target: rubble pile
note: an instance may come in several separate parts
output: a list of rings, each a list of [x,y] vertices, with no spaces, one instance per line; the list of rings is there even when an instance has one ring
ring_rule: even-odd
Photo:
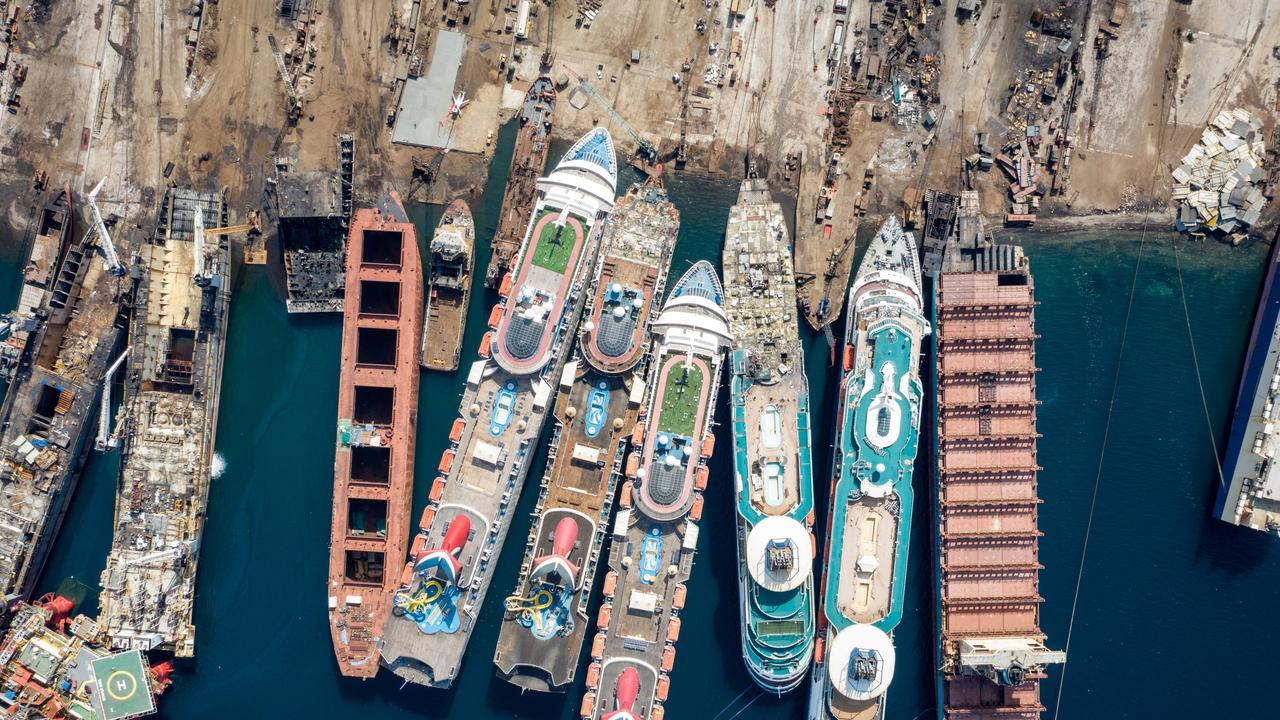
[[[1266,201],[1261,186],[1265,179],[1262,159],[1265,155],[1261,120],[1243,109],[1223,110],[1203,132],[1201,138],[1172,173],[1174,181],[1172,196],[1179,204],[1177,226],[1180,231],[1198,234],[1215,231],[1234,236],[1242,236],[1249,226],[1257,222]]]

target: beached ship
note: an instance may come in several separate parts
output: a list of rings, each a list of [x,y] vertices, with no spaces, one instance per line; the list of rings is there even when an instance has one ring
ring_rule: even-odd
[[[645,410],[632,435],[632,451],[626,463],[626,480],[619,492],[617,515],[610,530],[612,541],[595,637],[580,713],[584,719],[631,718],[662,720],[681,627],[681,611],[685,605],[703,510],[703,493],[709,478],[707,462],[714,450],[713,420],[719,389],[723,353],[732,343],[725,314],[723,289],[712,265],[699,260],[678,280],[654,323],[655,345],[647,379]]]
[[[730,209],[723,258],[726,295],[725,304],[735,344],[731,351],[731,394],[738,543],[742,654],[752,678],[767,691],[780,695],[797,687],[810,667],[814,640],[814,583],[812,569],[815,547],[808,384],[799,334],[793,264],[789,235],[780,205],[774,202],[764,179],[744,180],[736,204]]]
[[[118,296],[124,284],[95,259],[96,229],[92,228],[78,241],[73,238],[74,219],[69,189],[52,194],[38,214],[17,308],[0,320],[0,375],[10,383],[0,410],[0,474],[5,488],[0,497],[0,593],[9,598],[28,598],[45,564],[77,484],[92,438],[102,379],[123,332]]]
[[[1039,720],[1044,709],[1039,690],[1047,665],[1065,662],[1065,653],[1047,650],[1039,621],[1039,592],[1036,389],[1034,287],[1028,260],[1018,246],[990,244],[981,230],[963,232],[947,245],[934,296],[936,331],[934,376],[937,428],[935,527],[936,555],[935,619],[937,624],[937,717],[941,720]],[[977,210],[977,192],[965,191],[962,205]]]
[[[492,251],[486,273],[485,286],[490,289],[497,289],[504,273],[511,269],[512,262],[522,245],[536,199],[538,180],[545,168],[551,139],[550,135],[557,96],[554,85],[549,77],[538,77],[527,92],[518,118],[519,125],[503,197],[499,222],[491,243]]]
[[[457,370],[466,322],[474,265],[474,224],[469,207],[463,199],[455,199],[443,214],[430,244],[429,289],[421,341],[421,365],[428,370],[451,371]]]
[[[489,318],[494,330],[483,337],[478,359],[469,369],[460,407],[425,508],[381,639],[382,664],[409,682],[448,688],[456,677],[505,539],[545,417],[553,400],[583,305],[601,222],[616,198],[617,166],[613,142],[605,129],[595,129],[575,143],[548,176],[537,181],[538,197],[513,271],[502,278],[501,301]]]
[[[625,451],[644,395],[643,379],[649,348],[649,326],[663,292],[679,226],[679,214],[657,179],[634,187],[617,204],[603,224],[600,253],[574,354],[562,373],[547,466],[516,590],[506,600],[506,610],[494,660],[500,676],[525,689],[563,692],[575,678],[581,649],[589,624],[588,607]]]
[[[1231,427],[1222,467],[1223,475],[1219,480],[1214,515],[1224,522],[1264,532],[1280,538],[1280,467],[1274,460],[1280,452],[1280,431],[1276,431],[1280,413],[1280,323],[1280,241],[1274,241],[1272,247],[1241,373]]]
[[[204,238],[204,220],[224,219],[226,207],[220,194],[173,187],[166,192],[152,240],[140,248],[130,346],[113,542],[101,578],[100,621],[114,648],[168,651],[179,657],[193,657],[195,647],[193,613],[197,564],[215,458],[215,439],[230,296],[230,259],[228,235]]]
[[[379,667],[376,639],[389,615],[391,594],[400,584],[399,566],[405,554],[410,529],[419,379],[419,355],[423,300],[422,268],[416,231],[394,191],[373,207],[355,211],[346,248],[344,322],[338,400],[328,590],[329,625],[340,672],[347,676],[367,678],[375,676]]]
[[[923,395],[919,374],[921,346],[931,327],[923,315],[920,269],[914,237],[890,215],[871,242],[861,262],[849,294],[827,539],[826,571],[823,580],[822,646],[816,654],[810,706],[812,718],[884,718],[886,692],[894,676],[895,656],[892,633],[902,617],[913,501],[911,482],[918,447]]]

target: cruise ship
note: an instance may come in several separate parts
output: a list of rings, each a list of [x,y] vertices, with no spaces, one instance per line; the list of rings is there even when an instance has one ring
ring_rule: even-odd
[[[341,674],[351,677],[372,678],[379,668],[376,639],[390,612],[390,594],[400,586],[399,564],[405,553],[410,528],[419,383],[419,355],[423,308],[423,271],[416,231],[397,194],[391,192],[374,207],[355,211],[346,245],[343,330],[337,410],[327,603],[331,637]]]
[[[650,324],[663,292],[679,226],[678,213],[658,179],[634,187],[617,204],[603,225],[599,258],[574,354],[562,373],[548,460],[516,589],[506,600],[502,628],[494,658],[500,676],[523,689],[562,692],[575,679],[581,648],[589,626],[588,603],[598,568],[625,450],[643,399]]]
[[[1034,285],[1029,262],[1020,247],[991,243],[982,229],[976,190],[961,193],[959,233],[947,243],[934,291],[935,347],[934,368],[937,432],[935,554],[939,564],[935,582],[937,720],[1039,720],[1044,709],[1039,692],[1048,665],[1065,662],[1065,653],[1048,650],[1040,627],[1038,493]]]
[[[892,633],[902,617],[913,497],[911,482],[918,446],[923,394],[918,372],[922,345],[931,328],[924,316],[915,240],[890,216],[866,249],[849,294],[828,530],[826,572],[823,579],[822,648],[816,656],[810,706],[812,718],[867,719],[884,717],[886,692],[894,676],[895,656]]]
[[[537,181],[538,197],[513,271],[502,279],[499,295],[503,298],[489,317],[493,330],[482,338],[478,359],[470,366],[460,406],[422,516],[381,636],[382,664],[408,682],[445,688],[454,682],[489,586],[545,419],[560,383],[561,372],[582,308],[602,221],[616,199],[617,163],[612,138],[598,127],[575,143],[548,176]]]
[[[604,582],[604,600],[598,612],[585,693],[580,706],[581,717],[596,720],[631,718],[663,720],[681,627],[681,620],[703,512],[703,494],[709,479],[707,461],[714,451],[713,420],[719,388],[723,352],[732,344],[724,309],[723,289],[712,265],[702,260],[691,267],[675,285],[654,325],[656,347],[647,377],[645,409],[632,434],[632,451],[626,462],[626,480],[619,492],[617,513],[610,531],[609,571]]]
[[[141,250],[130,335],[131,348],[123,415],[124,428],[112,547],[101,576],[100,621],[114,648],[169,651],[178,657],[192,657],[195,650],[194,604],[197,563],[213,473],[216,430],[230,297],[230,257],[228,236],[204,237],[205,222],[223,222],[227,210],[221,194],[172,187],[164,197],[155,235]]]
[[[727,313],[735,343],[731,351],[731,393],[738,542],[742,653],[751,676],[763,689],[779,695],[797,688],[810,668],[814,639],[814,582],[812,568],[815,552],[809,397],[796,314],[796,296],[790,239],[780,205],[774,202],[765,180],[744,180],[736,203],[730,211],[723,254]]]

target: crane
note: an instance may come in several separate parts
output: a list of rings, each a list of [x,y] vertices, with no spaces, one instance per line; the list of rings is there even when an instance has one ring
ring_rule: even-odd
[[[118,444],[118,440],[110,432],[111,383],[114,375],[130,352],[131,346],[126,348],[107,370],[102,381],[103,385],[100,395],[99,424],[95,448],[99,451],[104,451],[114,447]]]
[[[285,64],[284,58],[273,35],[269,34],[268,40],[279,74],[289,99],[289,113],[291,117],[301,112],[301,99]]]
[[[194,264],[193,277],[197,285],[204,285],[208,280],[206,272],[205,249],[205,232],[203,220],[203,210],[198,205],[195,209],[193,221],[194,249]]]
[[[112,242],[95,199],[106,181],[105,176],[87,196],[94,222],[94,226],[97,233],[97,241],[104,254],[104,261],[106,269],[111,275],[119,277],[125,275],[125,267],[118,257],[115,247]]]
[[[598,91],[591,84],[585,77],[568,65],[562,63],[563,67],[572,75],[578,79],[580,87],[584,89],[610,116],[613,122],[617,124],[637,145],[637,155],[650,162],[657,160],[657,149],[655,145],[639,135]]]

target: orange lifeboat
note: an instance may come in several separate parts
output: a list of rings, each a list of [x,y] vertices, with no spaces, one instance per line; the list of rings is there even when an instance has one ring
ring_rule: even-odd
[[[632,478],[636,477],[640,459],[638,453],[633,453],[628,457],[627,461],[625,473],[627,477]]]
[[[612,597],[616,591],[617,577],[617,571],[610,570],[606,576],[603,588],[603,593],[605,597]]]
[[[412,580],[415,562],[409,561],[404,566],[400,580],[401,586],[408,586]]]
[[[664,650],[661,665],[661,670],[664,672],[669,672],[674,666],[674,662],[676,654],[674,647],[668,645]]]
[[[695,521],[700,520],[703,508],[704,501],[703,500],[703,496],[699,494],[695,496],[690,512],[690,518]]]
[[[656,690],[656,697],[659,702],[663,702],[667,699],[669,691],[670,683],[669,677],[663,674],[659,679]]]
[[[701,491],[707,488],[709,476],[709,469],[705,466],[701,465],[697,467],[695,474],[695,486],[697,490]]]
[[[594,639],[591,651],[591,658],[598,661],[602,658],[605,644],[605,635],[601,634],[597,634]]]
[[[673,609],[678,610],[683,609],[687,595],[687,587],[682,583],[678,583],[675,588],[673,599]]]
[[[503,306],[499,304],[500,305],[494,305],[491,311],[488,321],[488,328],[497,328],[502,316],[503,310]]]
[[[711,458],[714,452],[715,440],[714,435],[709,434],[704,437],[701,449],[701,455],[703,459],[707,459]]]
[[[846,372],[852,369],[854,358],[854,349],[852,345],[846,345],[844,349],[843,358],[843,368]]]
[[[409,554],[410,557],[415,558],[425,549],[426,541],[426,537],[421,534],[416,534],[413,541]]]
[[[622,491],[619,500],[619,506],[622,508],[627,508],[631,507],[632,501],[632,487],[630,483],[627,483],[622,485]]]
[[[584,694],[580,707],[580,717],[585,719],[591,717],[594,711],[595,695],[593,692],[588,692]]]
[[[479,356],[483,358],[488,358],[490,357],[492,337],[491,333],[485,333],[481,341],[478,352]]]
[[[659,705],[655,705],[652,710],[650,716],[650,720],[664,720],[664,708]]]
[[[432,488],[430,492],[429,499],[432,502],[438,502],[443,492],[445,483],[441,478],[437,478],[433,483]]]
[[[449,436],[449,440],[454,443],[456,443],[460,441],[465,425],[465,421],[461,418],[456,418],[452,426]]]
[[[429,506],[423,509],[419,525],[420,528],[429,528],[434,520],[435,514],[435,508]]]
[[[450,449],[443,453],[438,466],[438,471],[442,474],[447,474],[449,471],[456,453],[454,450]]]
[[[587,688],[594,689],[598,687],[601,668],[600,662],[593,662],[589,667],[586,682]]]
[[[825,637],[820,634],[816,639],[815,644],[814,653],[815,663],[822,663],[824,659],[825,641]]]
[[[672,618],[669,624],[666,638],[669,642],[673,643],[677,642],[679,635],[681,626],[681,622],[679,618]]]
[[[499,287],[498,294],[504,299],[508,297],[514,281],[512,275],[509,273],[505,273],[502,279]]]
[[[633,429],[632,438],[631,437],[632,444],[638,446],[642,444],[646,430],[644,422],[637,422]]]
[[[597,627],[600,629],[604,629],[608,627],[611,616],[611,605],[608,603],[604,603],[600,608],[597,620]]]

